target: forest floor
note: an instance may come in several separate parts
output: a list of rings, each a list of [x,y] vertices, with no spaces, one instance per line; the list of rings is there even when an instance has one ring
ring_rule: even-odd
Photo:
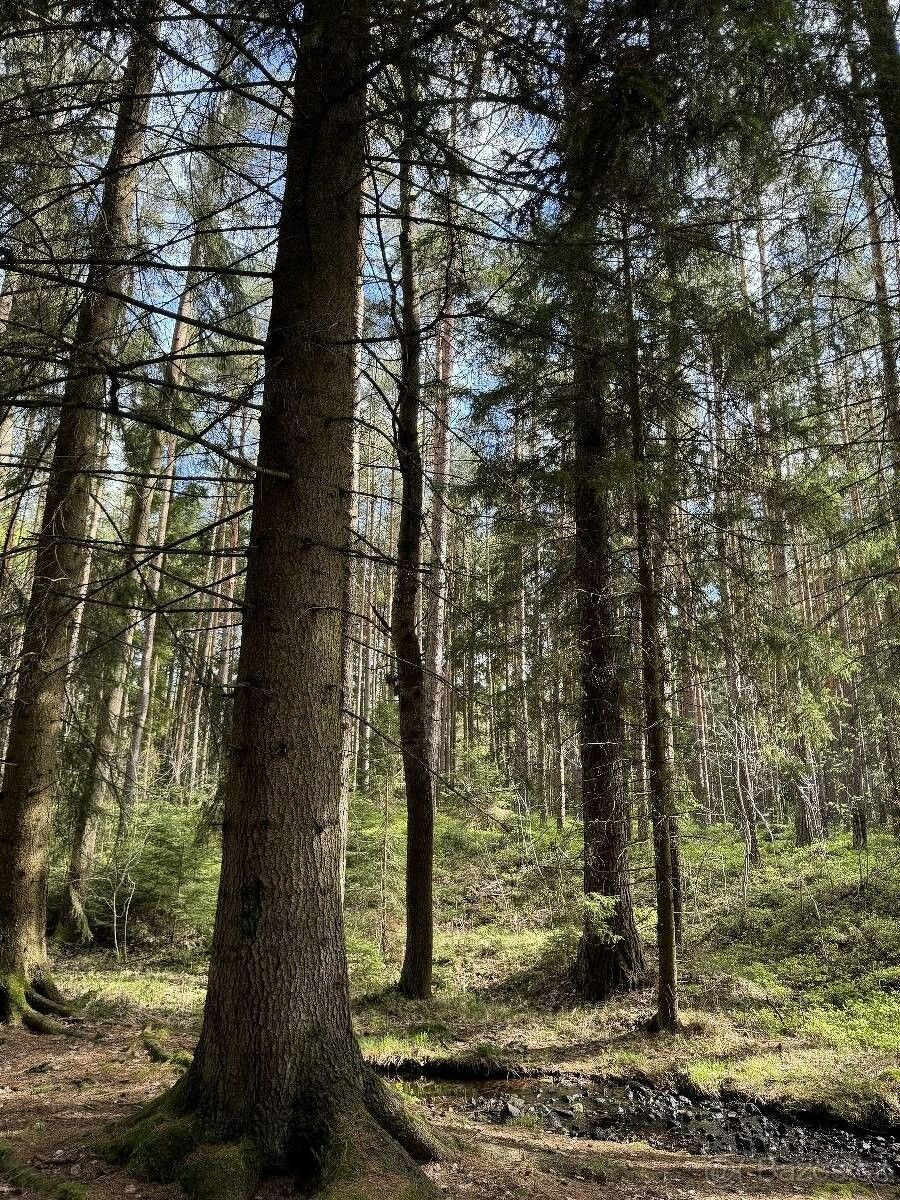
[[[56,1183],[78,1182],[91,1200],[176,1200],[180,1188],[135,1180],[103,1161],[97,1150],[107,1128],[173,1084],[178,1069],[151,1059],[144,1044],[145,1010],[127,1019],[97,1018],[94,1038],[37,1037],[21,1031],[6,1032],[2,1045],[3,1074],[0,1089],[0,1135],[18,1159],[41,1173],[34,1181],[9,1174],[0,1182],[0,1194],[35,1198],[48,1195]],[[640,1142],[621,1144],[580,1141],[525,1126],[488,1127],[452,1112],[431,1111],[432,1122],[458,1135],[450,1158],[427,1169],[448,1200],[609,1200],[680,1200],[688,1197],[710,1200],[742,1194],[784,1200],[802,1197],[883,1197],[900,1195],[894,1186],[848,1182],[807,1166],[748,1162],[729,1156],[711,1157],[655,1150]],[[272,1200],[294,1194],[286,1181],[272,1181],[260,1191],[260,1200]],[[173,1028],[167,1044],[190,1046],[193,1030]]]
[[[565,982],[578,926],[559,921],[548,931],[532,915],[476,909],[455,924],[444,917],[437,946],[435,996],[430,1002],[403,1001],[388,985],[397,968],[374,951],[373,925],[351,919],[347,937],[355,989],[355,1025],[369,1060],[399,1077],[394,1085],[435,1124],[460,1134],[449,1159],[429,1170],[448,1198],[556,1200],[674,1200],[752,1195],[778,1200],[797,1197],[900,1197],[900,1176],[891,1177],[891,1156],[900,1157],[900,854],[893,839],[885,838],[864,861],[836,843],[772,860],[760,870],[746,894],[715,884],[721,861],[704,877],[702,845],[689,865],[693,894],[683,959],[683,1032],[652,1036],[645,1027],[653,1008],[653,986],[602,1007],[580,1006]],[[21,1030],[0,1031],[0,1143],[43,1173],[44,1183],[30,1191],[0,1166],[0,1195],[48,1196],[47,1180],[79,1180],[96,1200],[176,1197],[178,1189],[132,1180],[103,1162],[96,1151],[106,1128],[170,1086],[179,1069],[168,1056],[194,1047],[205,992],[206,962],[201,951],[169,950],[135,955],[124,963],[103,952],[58,959],[57,976],[67,994],[84,996],[82,1027],[90,1037],[38,1037]],[[685,1145],[675,1151],[621,1117],[616,1140],[599,1140],[575,1114],[617,1082],[713,1111],[714,1123],[774,1104],[785,1120],[816,1121],[839,1131],[855,1123],[872,1133],[840,1134],[817,1156],[817,1134],[789,1163],[778,1153],[721,1153],[715,1140],[697,1154]],[[866,1147],[883,1134],[882,1172],[860,1173],[840,1137]],[[420,1083],[419,1075],[476,1075],[488,1067],[502,1082]],[[292,1195],[284,1183],[270,1183],[263,1197]],[[529,1075],[526,1081],[502,1083],[505,1073]]]

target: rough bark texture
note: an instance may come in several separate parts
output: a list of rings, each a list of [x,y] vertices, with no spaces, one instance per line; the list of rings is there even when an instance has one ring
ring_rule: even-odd
[[[46,895],[49,831],[57,778],[59,745],[73,610],[91,515],[91,476],[101,452],[100,414],[88,406],[103,403],[106,368],[112,351],[122,305],[113,293],[120,289],[127,269],[122,261],[131,226],[137,169],[143,154],[147,110],[156,66],[154,39],[140,36],[152,28],[156,15],[155,0],[140,5],[135,18],[136,35],[127,64],[100,209],[95,223],[91,267],[76,322],[60,419],[36,549],[32,587],[26,617],[0,805],[0,824],[5,834],[0,867],[0,1015],[13,1019],[24,1014],[23,984],[46,976]]]
[[[222,870],[203,1027],[192,1067],[180,1086],[119,1139],[115,1150],[140,1170],[180,1181],[194,1196],[250,1195],[260,1173],[292,1170],[327,1196],[423,1198],[433,1192],[406,1152],[425,1158],[437,1152],[433,1140],[414,1125],[387,1090],[366,1073],[352,1030],[340,891],[342,613],[349,559],[359,218],[364,159],[367,20],[365,0],[310,0],[304,9],[269,333],[242,638],[224,802]],[[218,1186],[222,1162],[234,1190]]]

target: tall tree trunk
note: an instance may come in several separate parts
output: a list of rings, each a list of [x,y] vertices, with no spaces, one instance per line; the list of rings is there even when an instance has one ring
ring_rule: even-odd
[[[584,997],[598,1001],[641,984],[646,973],[643,952],[634,919],[628,864],[629,831],[624,766],[626,756],[619,646],[622,639],[616,626],[613,542],[615,528],[612,498],[601,482],[612,443],[608,398],[595,393],[598,366],[588,349],[579,349],[575,370],[576,419],[575,490],[575,575],[577,580],[581,691],[581,764],[584,829],[584,888],[588,906],[575,965],[576,986]]]
[[[402,487],[397,545],[397,567],[391,617],[400,734],[407,807],[406,942],[399,986],[405,995],[426,999],[431,993],[433,946],[433,894],[434,789],[430,771],[428,730],[425,714],[425,681],[422,648],[416,623],[421,594],[420,566],[423,523],[423,473],[419,431],[421,392],[421,337],[413,207],[412,159],[414,151],[415,92],[409,63],[403,64],[403,83],[406,120],[400,150],[400,247],[402,299],[400,339],[401,364],[395,423],[397,456]]]
[[[626,748],[623,715],[621,632],[617,627],[615,588],[615,504],[608,482],[608,465],[621,446],[622,420],[604,383],[593,257],[581,269],[572,271],[568,283],[573,349],[575,578],[577,590],[581,696],[580,707],[581,802],[584,826],[584,861],[585,919],[574,969],[575,984],[583,996],[596,1001],[642,984],[645,976],[644,957],[634,918],[628,863],[629,829],[625,775]],[[593,176],[579,92],[591,53],[584,25],[588,7],[582,0],[573,6],[565,50],[566,111],[562,130],[564,165],[571,196],[571,212],[566,223],[566,236],[583,257],[595,242],[598,213],[597,191],[603,182]]]
[[[101,450],[101,415],[96,408],[104,402],[104,373],[113,349],[123,303],[116,296],[126,277],[125,251],[130,232],[138,167],[143,156],[147,113],[156,69],[155,27],[157,0],[144,0],[135,16],[135,35],[121,87],[122,94],[109,158],[106,164],[103,193],[93,232],[92,260],[74,332],[61,413],[38,538],[0,804],[0,826],[8,831],[0,858],[0,1018],[40,1024],[33,1011],[36,990],[47,991],[46,904],[49,829],[57,781],[59,746],[73,608],[71,597],[80,577],[91,513],[92,478]]]
[[[454,354],[455,318],[449,309],[454,300],[449,288],[438,329],[438,358],[437,383],[432,426],[433,434],[432,505],[430,538],[431,558],[425,602],[424,629],[424,696],[428,744],[428,764],[437,798],[443,724],[442,717],[446,705],[447,643],[447,590],[449,585],[447,565],[450,529],[447,496],[451,469],[450,407]]]
[[[512,614],[513,638],[507,641],[513,652],[512,665],[513,684],[512,725],[513,740],[511,757],[513,766],[512,775],[518,787],[520,802],[524,811],[528,812],[531,806],[532,776],[527,650],[528,646],[528,626],[526,592],[524,529],[524,506],[521,477],[518,470],[514,486],[517,524],[512,550],[513,601]],[[514,464],[519,467],[522,456],[522,419],[517,413],[514,424]]]
[[[174,438],[167,447],[167,469],[163,479],[163,489],[156,523],[156,543],[161,549],[149,568],[147,582],[147,599],[149,611],[145,619],[133,718],[121,795],[117,839],[120,844],[124,841],[131,823],[136,797],[140,763],[152,698],[157,624],[164,559],[163,547],[166,541],[177,460]]]
[[[626,385],[631,421],[638,587],[641,619],[642,692],[647,746],[648,801],[653,837],[656,884],[657,937],[659,964],[657,1026],[664,1030],[676,1030],[679,1025],[677,950],[679,939],[679,868],[675,824],[674,765],[672,761],[672,722],[669,695],[667,634],[662,599],[663,558],[668,541],[668,501],[658,499],[655,513],[651,505],[645,427],[632,289],[629,232],[626,224],[623,241],[623,266],[627,352],[628,363]]]
[[[136,1166],[163,1145],[165,1176],[180,1179],[194,1196],[219,1195],[224,1178],[236,1200],[252,1196],[260,1174],[293,1170],[322,1195],[432,1196],[434,1191],[391,1135],[423,1158],[437,1151],[433,1139],[414,1125],[395,1097],[366,1070],[352,1030],[340,890],[340,825],[342,734],[342,613],[349,559],[361,185],[365,172],[366,10],[364,0],[308,0],[297,29],[299,50],[267,347],[259,458],[249,545],[243,631],[224,804],[222,868],[203,1027],[192,1066],[181,1083],[125,1132],[118,1146],[123,1157],[140,1147]],[[172,1121],[182,1134],[172,1142]]]

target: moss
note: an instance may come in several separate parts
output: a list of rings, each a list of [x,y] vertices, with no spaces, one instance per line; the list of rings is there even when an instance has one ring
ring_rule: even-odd
[[[256,1151],[250,1142],[202,1144],[194,1149],[181,1164],[177,1177],[185,1192],[196,1200],[249,1200],[253,1195],[259,1180],[259,1167]]]
[[[15,1024],[20,1023],[27,1008],[26,994],[27,982],[23,974],[11,973],[0,979],[0,1022]]]
[[[89,1193],[82,1185],[72,1182],[65,1182],[58,1185],[52,1194],[54,1200],[89,1200]]]
[[[0,1176],[7,1178],[16,1189],[47,1197],[51,1200],[89,1200],[89,1194],[83,1186],[71,1181],[59,1181],[20,1161],[8,1143],[0,1142]]]
[[[367,1115],[362,1115],[357,1123],[345,1125],[332,1142],[323,1163],[323,1185],[316,1195],[318,1200],[436,1200],[439,1194],[433,1183],[410,1158],[395,1140],[381,1130]]]
[[[190,1052],[183,1050],[168,1051],[164,1043],[170,1036],[169,1030],[164,1028],[155,1031],[152,1027],[146,1027],[142,1033],[143,1045],[152,1061],[161,1064],[169,1064],[175,1067],[185,1070],[192,1064],[193,1056]]]
[[[127,1165],[134,1173],[158,1182],[169,1182],[175,1179],[181,1162],[195,1149],[199,1141],[197,1119],[192,1115],[177,1115],[171,1102],[171,1095],[167,1094],[162,1101],[144,1110],[118,1134],[104,1144],[100,1151],[109,1161]]]

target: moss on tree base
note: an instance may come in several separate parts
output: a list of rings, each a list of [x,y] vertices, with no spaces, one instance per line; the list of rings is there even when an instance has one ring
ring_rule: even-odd
[[[257,1156],[251,1142],[221,1142],[208,1136],[198,1115],[183,1108],[181,1087],[177,1087],[143,1109],[101,1148],[104,1156],[111,1161],[125,1166],[136,1175],[160,1183],[179,1183],[187,1195],[200,1200],[251,1200],[260,1178]]]
[[[333,1149],[326,1162],[320,1188],[315,1194],[316,1200],[435,1200],[439,1193],[433,1184],[396,1140],[387,1133],[364,1110],[357,1120],[337,1132]]]
[[[413,1159],[438,1158],[440,1144],[429,1131],[412,1117],[380,1080],[367,1084],[364,1097],[295,1156],[305,1164],[296,1182],[304,1195],[312,1194],[319,1200],[436,1200],[438,1191]],[[139,1176],[159,1183],[178,1183],[192,1200],[251,1200],[263,1175],[283,1171],[283,1163],[268,1164],[251,1138],[229,1140],[217,1135],[191,1106],[186,1080],[181,1081],[170,1091],[139,1112],[101,1149],[105,1156]]]
[[[54,1017],[72,1017],[73,1009],[64,1002],[61,994],[47,974],[34,975],[30,979],[24,971],[13,971],[0,976],[0,1024],[22,1025],[36,1033],[45,1034],[71,1034],[75,1031],[59,1023]]]

